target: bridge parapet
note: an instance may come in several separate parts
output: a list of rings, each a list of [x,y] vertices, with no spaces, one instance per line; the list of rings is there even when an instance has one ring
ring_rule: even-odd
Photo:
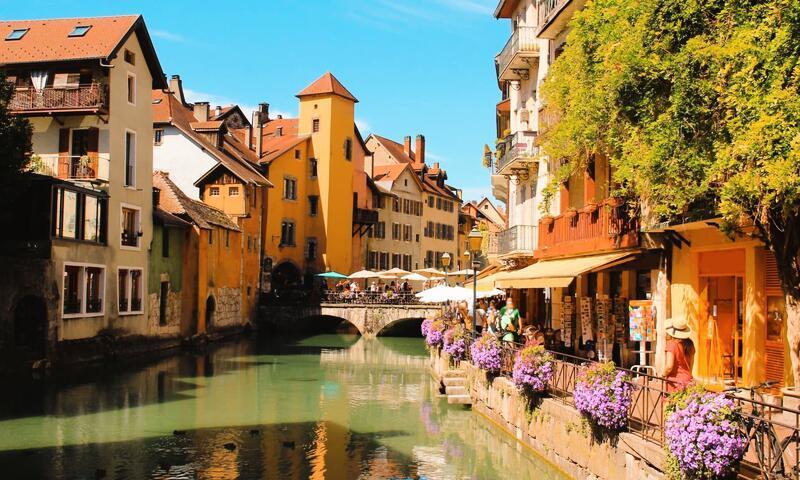
[[[384,329],[402,320],[415,319],[423,319],[438,315],[441,309],[437,306],[414,304],[391,304],[387,305],[377,304],[362,305],[354,304],[323,303],[320,307],[320,315],[342,318],[353,324],[364,338],[374,337]]]

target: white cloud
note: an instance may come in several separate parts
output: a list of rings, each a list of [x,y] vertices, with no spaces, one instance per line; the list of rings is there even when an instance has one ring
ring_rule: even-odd
[[[229,97],[222,95],[218,95],[184,88],[184,96],[188,102],[205,101],[209,102],[211,108],[218,106],[238,105],[242,110],[248,119],[252,119],[252,113],[258,108],[257,105],[252,105],[241,103]],[[270,108],[270,118],[276,118],[279,114],[286,118],[293,118],[297,116],[295,113],[284,110]]]
[[[163,30],[151,30],[151,33],[154,37],[169,41],[181,43],[187,43],[187,39],[183,36],[177,33],[172,32]]]
[[[356,118],[355,121],[357,127],[362,135],[362,136],[366,136],[371,130],[371,125],[365,120],[361,118]]]

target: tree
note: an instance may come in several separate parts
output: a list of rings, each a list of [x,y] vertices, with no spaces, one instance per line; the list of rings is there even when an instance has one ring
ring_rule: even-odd
[[[594,0],[573,18],[565,49],[553,65],[543,87],[547,116],[557,119],[541,135],[545,154],[564,161],[544,195],[549,202],[558,183],[584,167],[590,154],[600,153],[609,157],[617,192],[643,208],[643,222],[662,221],[698,213],[723,217],[722,230],[731,235],[753,235],[761,239],[775,255],[786,301],[788,334],[795,385],[800,385],[800,1],[786,0]]]
[[[6,81],[5,75],[0,72],[0,204],[7,206],[15,204],[17,198],[26,191],[28,183],[22,174],[28,162],[28,155],[31,150],[31,138],[32,130],[28,121],[22,117],[9,115],[8,108],[14,89],[13,85]],[[7,226],[14,213],[11,209],[0,209],[0,226]]]

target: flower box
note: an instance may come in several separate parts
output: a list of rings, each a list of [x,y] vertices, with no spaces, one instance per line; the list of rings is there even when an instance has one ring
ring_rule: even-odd
[[[555,219],[554,218],[554,217],[550,215],[546,215],[546,216],[541,217],[539,221],[541,225],[549,226],[553,224]]]
[[[588,214],[592,214],[596,212],[598,210],[599,206],[598,204],[594,202],[590,202],[585,205],[581,210],[581,212]]]
[[[604,204],[609,207],[614,208],[616,208],[622,206],[624,202],[624,199],[620,197],[609,197],[604,200]]]
[[[566,210],[563,215],[565,219],[571,220],[577,217],[578,213],[577,209],[571,208],[567,210]]]

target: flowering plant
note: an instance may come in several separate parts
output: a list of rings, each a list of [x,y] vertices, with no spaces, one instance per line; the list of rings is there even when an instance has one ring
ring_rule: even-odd
[[[436,319],[429,324],[426,336],[426,344],[432,347],[437,347],[442,345],[444,331],[446,326],[442,319]]]
[[[529,393],[541,392],[545,390],[549,382],[553,376],[553,358],[551,354],[545,350],[542,345],[532,345],[526,347],[519,351],[515,358],[512,370],[512,378],[516,386],[524,392]]]
[[[673,478],[700,479],[723,478],[735,472],[747,446],[747,438],[740,428],[741,416],[732,399],[728,398],[724,394],[708,392],[702,386],[691,386],[670,396],[666,410],[665,446],[668,454],[667,464]]]
[[[427,319],[424,319],[421,325],[421,332],[423,337],[427,337],[429,328],[431,323],[433,322],[433,319],[429,318],[425,318]]]
[[[632,402],[633,387],[628,376],[624,372],[616,370],[613,362],[591,364],[579,377],[576,383],[573,396],[576,408],[584,415],[590,418],[597,426],[614,431],[623,429],[627,422],[627,415]]]
[[[485,332],[482,336],[472,343],[470,350],[471,358],[474,365],[488,372],[499,372],[501,368],[501,346],[499,341],[495,336]]]
[[[466,350],[468,338],[467,330],[463,324],[459,324],[454,327],[445,331],[443,340],[444,350],[454,362],[462,361],[466,356]]]

